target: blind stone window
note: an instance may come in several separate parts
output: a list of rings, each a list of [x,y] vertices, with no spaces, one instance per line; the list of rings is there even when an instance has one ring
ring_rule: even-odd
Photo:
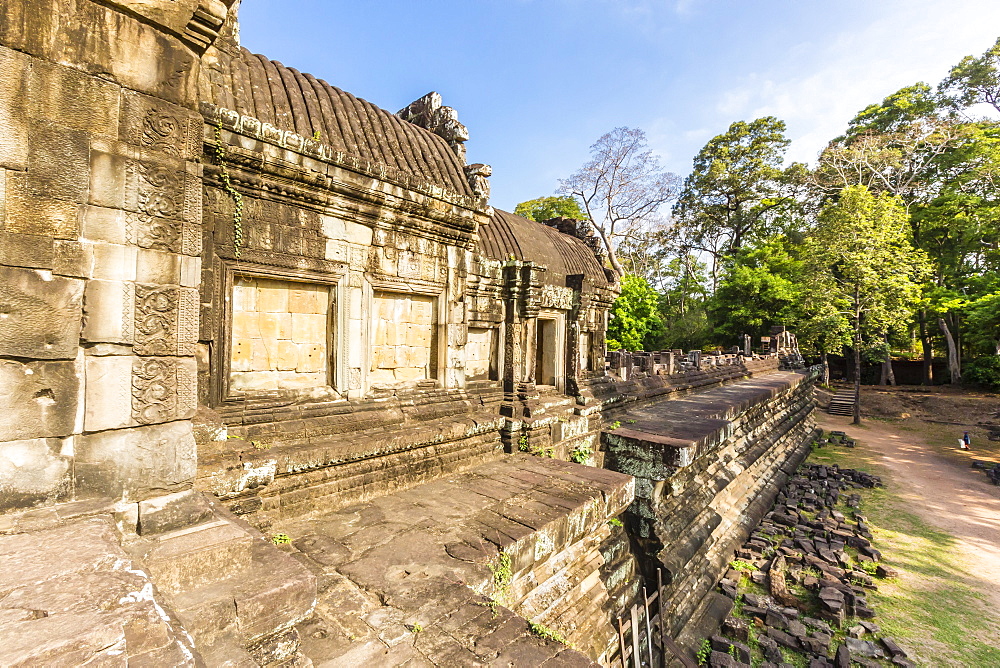
[[[290,390],[329,386],[329,326],[330,286],[288,281],[241,276],[236,279],[233,290],[230,371],[230,391]]]

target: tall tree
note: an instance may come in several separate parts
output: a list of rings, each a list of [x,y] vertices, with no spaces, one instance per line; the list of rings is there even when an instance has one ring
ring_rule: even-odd
[[[675,198],[679,181],[677,176],[663,169],[658,158],[648,146],[646,135],[641,129],[619,127],[604,135],[591,146],[591,159],[567,179],[561,181],[559,191],[578,200],[602,240],[613,270],[620,280],[626,272],[619,258],[618,249],[619,244],[644,232],[643,224],[656,219],[663,205]]]
[[[999,127],[993,122],[963,120],[956,97],[946,98],[923,82],[903,88],[878,103],[865,107],[849,124],[848,131],[829,145],[821,157],[814,182],[822,199],[835,199],[844,186],[863,185],[872,191],[897,195],[907,208],[914,244],[928,253],[933,269],[924,288],[927,297],[917,316],[924,361],[924,383],[931,383],[934,331],[940,329],[948,352],[953,380],[960,377],[960,307],[963,302],[965,277],[981,272],[986,251],[997,242],[996,184],[1000,163]],[[885,355],[887,371],[891,365],[890,356]],[[944,83],[939,90],[950,88]]]
[[[988,104],[1000,112],[1000,38],[996,43],[980,56],[967,56],[954,67],[938,88],[958,109],[964,109],[980,103]]]
[[[587,216],[576,199],[571,196],[547,196],[524,201],[515,206],[514,213],[534,221],[541,222],[560,217],[578,220],[586,220]]]
[[[784,153],[790,141],[785,136],[785,123],[772,115],[748,122],[739,121],[731,125],[726,133],[716,136],[705,145],[695,158],[692,172],[685,181],[683,190],[674,211],[674,216],[689,230],[698,250],[709,253],[713,259],[712,275],[714,289],[723,258],[735,253],[757,234],[776,232],[769,223],[794,218],[797,195],[806,182],[807,168],[797,163],[783,168]]]
[[[635,351],[642,350],[644,340],[649,333],[662,326],[657,309],[658,295],[642,277],[626,274],[621,278],[621,292],[611,308],[607,334],[607,346],[609,350],[623,350]]]
[[[854,423],[860,424],[860,384],[862,351],[866,344],[881,344],[886,332],[907,322],[919,295],[919,283],[925,272],[924,254],[910,244],[906,212],[899,199],[888,194],[874,195],[864,186],[851,186],[844,189],[836,202],[831,202],[821,211],[815,228],[807,239],[804,251],[805,305],[807,310],[823,312],[830,303],[846,307],[842,313],[850,323],[854,363],[855,401]]]
[[[710,309],[717,337],[734,343],[744,334],[748,334],[755,340],[767,333],[770,325],[781,324],[794,327],[800,298],[799,276],[801,272],[801,262],[790,253],[788,239],[776,236],[751,246],[746,246],[726,261],[719,286],[710,300]]]

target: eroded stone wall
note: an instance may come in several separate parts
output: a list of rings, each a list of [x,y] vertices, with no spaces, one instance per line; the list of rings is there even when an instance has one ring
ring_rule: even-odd
[[[698,618],[709,599],[712,586],[724,572],[735,551],[765,513],[781,485],[808,452],[808,441],[813,431],[813,387],[816,370],[800,373],[770,373],[672,400],[652,402],[613,415],[622,425],[603,434],[607,446],[606,467],[636,475],[636,498],[629,510],[628,527],[650,559],[649,569],[663,568],[666,585],[665,596],[671,612],[670,633],[680,635]]]
[[[195,18],[196,3],[104,3],[62,0],[27,0],[0,5],[0,266],[0,486],[0,510],[93,496],[141,498],[190,486],[195,471],[195,449],[189,419],[195,412],[201,237],[200,119],[195,91],[201,51],[216,35],[203,21],[220,26],[228,6],[219,2]]]

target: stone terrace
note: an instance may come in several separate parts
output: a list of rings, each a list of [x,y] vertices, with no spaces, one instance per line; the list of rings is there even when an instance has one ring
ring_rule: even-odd
[[[287,548],[317,575],[320,593],[314,617],[298,625],[302,653],[319,665],[592,665],[585,654],[533,635],[525,616],[562,631],[579,650],[591,651],[591,637],[605,633],[610,610],[617,608],[609,582],[634,580],[635,562],[625,558],[616,564],[601,563],[597,548],[606,546],[613,531],[627,543],[624,533],[607,525],[607,519],[621,513],[633,499],[633,479],[611,471],[582,468],[566,462],[516,454],[496,462],[331,513],[274,525],[293,540]],[[500,549],[510,558],[507,566],[499,557]],[[584,611],[596,617],[586,624]],[[492,598],[515,610],[490,603]],[[614,578],[616,568],[627,576]],[[577,624],[564,619],[567,611]],[[573,601],[585,603],[574,609]]]
[[[794,387],[806,378],[803,374],[794,372],[775,372],[700,391],[693,395],[629,409],[614,416],[622,425],[613,431],[612,440],[616,442],[615,450],[620,452],[623,447],[627,447],[631,456],[641,460],[655,458],[659,464],[670,466],[688,466],[704,450],[714,446],[729,437],[733,420],[753,406],[768,402],[781,393]]]

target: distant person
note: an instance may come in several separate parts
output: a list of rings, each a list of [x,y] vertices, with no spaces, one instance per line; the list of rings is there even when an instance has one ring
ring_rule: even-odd
[[[969,450],[971,445],[971,437],[969,431],[965,431],[962,440],[964,448],[963,449]]]

